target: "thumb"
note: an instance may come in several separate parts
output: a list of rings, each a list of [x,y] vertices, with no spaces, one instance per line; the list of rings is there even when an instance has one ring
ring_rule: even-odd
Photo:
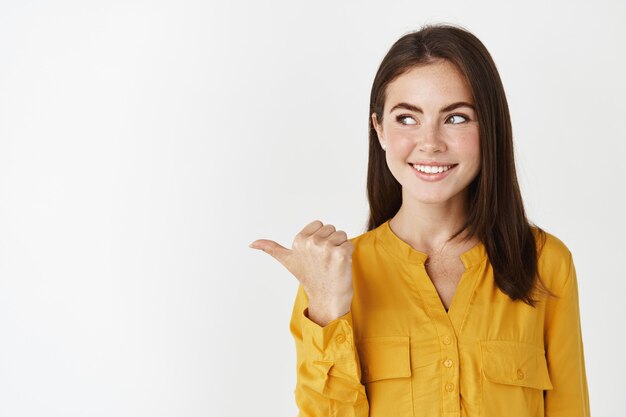
[[[270,255],[286,266],[287,258],[292,252],[290,249],[286,248],[274,241],[266,239],[258,239],[251,243],[249,247],[262,250]]]

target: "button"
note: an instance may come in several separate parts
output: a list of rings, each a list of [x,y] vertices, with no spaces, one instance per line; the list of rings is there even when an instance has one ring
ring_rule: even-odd
[[[453,362],[452,360],[448,359],[444,362],[444,365],[449,368],[452,366]]]
[[[446,391],[451,392],[454,390],[454,384],[450,383],[449,383],[447,384],[446,385]]]
[[[525,375],[523,371],[520,369],[517,370],[517,376],[519,380],[524,379]]]
[[[344,343],[346,340],[345,334],[341,333],[337,335],[335,339],[337,343]]]
[[[447,335],[443,337],[442,340],[444,344],[449,345],[451,342],[451,338]]]

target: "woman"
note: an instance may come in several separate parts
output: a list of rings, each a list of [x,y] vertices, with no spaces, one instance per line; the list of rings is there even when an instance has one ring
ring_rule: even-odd
[[[527,221],[515,171],[511,124],[505,93],[493,60],[483,44],[467,30],[450,25],[430,25],[400,38],[387,53],[376,74],[370,97],[368,192],[370,211],[368,232],[347,240],[346,233],[319,221],[311,222],[295,237],[291,251],[271,240],[259,239],[250,245],[276,257],[300,282],[290,326],[297,348],[297,372],[296,401],[302,416],[412,416],[523,417],[590,416],[580,319],[577,280],[572,255],[562,241]]]

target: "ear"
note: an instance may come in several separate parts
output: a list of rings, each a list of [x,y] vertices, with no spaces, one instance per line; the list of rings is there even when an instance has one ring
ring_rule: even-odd
[[[375,112],[373,112],[371,116],[373,125],[375,130],[376,130],[380,145],[381,145],[384,151],[386,147],[386,142],[383,133],[382,126],[378,122],[377,116]]]

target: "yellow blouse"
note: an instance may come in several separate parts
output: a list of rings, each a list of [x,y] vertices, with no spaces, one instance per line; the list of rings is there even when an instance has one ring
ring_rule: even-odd
[[[479,243],[460,256],[466,269],[459,283],[447,313],[424,265],[427,255],[414,249],[395,234],[387,221],[375,229],[350,239],[354,245],[352,262],[354,294],[350,312],[323,327],[307,318],[307,296],[299,286],[289,327],[296,343],[297,361],[297,378],[295,397],[301,416],[382,417],[588,417],[590,413],[580,320],[577,279],[571,253],[561,240],[549,233],[539,258],[539,271],[547,287],[561,298],[548,297],[538,292],[534,296],[542,301],[534,308],[521,301],[514,302],[495,285],[492,269],[483,244]]]

